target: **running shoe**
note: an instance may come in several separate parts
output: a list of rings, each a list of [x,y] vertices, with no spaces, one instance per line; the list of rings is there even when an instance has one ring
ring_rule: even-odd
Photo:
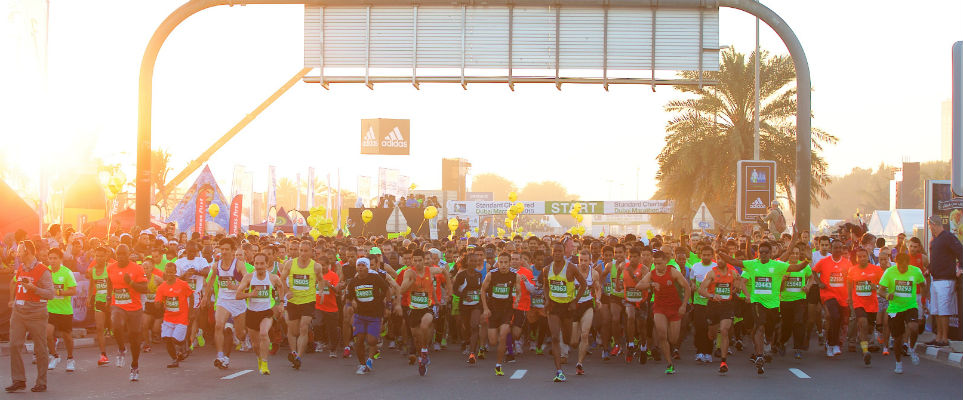
[[[633,361],[633,358],[635,351],[634,347],[628,347],[626,351],[625,352],[625,361],[628,365],[629,364]]]
[[[373,360],[370,358],[368,358],[365,363],[365,367],[366,366],[368,371],[372,371],[373,369]]]
[[[555,376],[553,380],[555,382],[565,382],[566,380],[566,378],[563,372],[562,371],[558,371]]]
[[[372,356],[372,358],[376,360],[381,358],[381,350],[379,349],[377,349],[375,353]]]
[[[437,342],[433,344],[433,350],[436,351],[440,351],[441,349],[440,343]]]
[[[699,363],[705,363],[704,358],[702,353],[699,353],[695,355],[695,359],[694,360]]]
[[[914,366],[915,365],[919,365],[920,361],[920,359],[918,355],[916,354],[915,350],[911,350],[909,353],[909,355]]]
[[[476,355],[474,353],[470,353],[468,357],[467,363],[474,365],[477,361]]]
[[[802,351],[800,350],[795,350],[794,354],[794,358],[798,360],[798,359],[802,359]]]
[[[486,355],[487,349],[484,347],[480,347],[477,354],[478,359],[482,359],[483,361],[486,357]]]
[[[393,340],[389,341],[388,348],[391,349],[395,349],[396,347],[395,342],[396,341]]]
[[[837,355],[841,355],[842,353],[840,346],[833,346],[833,350],[834,356]]]
[[[772,361],[772,354],[769,352],[765,352],[763,356],[766,363],[771,363]]]
[[[419,375],[421,376],[425,376],[427,372],[427,362],[425,358],[426,357],[418,357],[419,371]]]
[[[179,362],[175,360],[170,363],[166,365],[166,368],[178,368],[179,366]]]
[[[506,355],[506,361],[509,363],[515,363],[516,361],[515,355],[513,354],[510,354]]]
[[[343,351],[342,356],[342,358],[349,358],[351,354],[351,348],[346,346]]]
[[[98,366],[104,366],[109,365],[110,361],[108,357],[106,355],[102,354],[98,360],[97,363]]]
[[[59,356],[54,356],[56,357],[51,357],[49,362],[48,363],[48,370],[54,370],[59,363],[60,363],[61,359]]]
[[[75,370],[75,360],[71,358],[68,358],[66,362],[66,366],[65,368],[66,372],[74,372]]]
[[[610,352],[610,356],[612,357],[616,357],[621,351],[621,350],[620,346],[616,344],[616,345],[613,346]]]
[[[724,361],[723,360],[720,364],[719,370],[719,374],[725,375],[728,371],[728,366],[726,362]]]
[[[827,358],[831,358],[835,355],[834,354],[832,346],[827,346],[826,349],[826,356]]]
[[[297,370],[299,370],[301,367],[302,361],[300,357],[298,356],[297,356],[292,363],[293,364],[292,367]]]
[[[259,373],[263,375],[270,375],[270,371],[268,367],[268,362],[265,360],[261,360],[259,364]]]
[[[601,357],[602,361],[609,361],[610,359],[610,357],[609,352],[605,351],[602,351],[601,353]]]
[[[120,368],[124,366],[125,362],[125,352],[121,352],[117,355],[116,360],[116,367]]]
[[[871,365],[871,356],[869,352],[865,352],[863,356],[864,365],[868,367]]]
[[[544,353],[544,349],[541,347],[537,347],[535,350],[536,355],[543,355]]]
[[[496,366],[494,367],[495,375],[498,376],[504,376],[504,373],[501,366]]]
[[[367,367],[364,365],[359,365],[357,370],[356,373],[358,375],[363,375],[367,374]]]
[[[672,358],[676,360],[679,360],[680,358],[680,354],[678,349],[673,349],[672,354]]]
[[[755,363],[754,362],[757,372],[757,374],[761,374],[760,375],[765,373],[764,366],[764,358],[761,356],[757,356]]]
[[[130,373],[130,378],[129,378],[131,382],[134,382],[139,380],[139,372],[137,368],[131,368]]]
[[[741,351],[743,350],[743,343],[741,339],[735,341],[735,346],[736,350]]]
[[[337,356],[336,352],[332,351],[330,351],[329,354],[329,358],[332,359],[336,359],[337,357]]]
[[[704,354],[704,362],[708,364],[711,363],[713,363],[713,358],[711,354]]]
[[[152,349],[150,343],[144,343],[143,348],[143,352],[146,353],[150,353]]]
[[[669,364],[665,370],[665,374],[669,375],[675,373],[674,365],[670,364]]]
[[[883,356],[887,356],[890,355],[890,351],[888,347],[883,347],[882,354]]]
[[[895,366],[894,373],[898,374],[902,374],[903,373],[903,369],[902,362],[899,362],[899,361],[894,364],[896,364]]]
[[[447,343],[447,338],[442,338],[440,346],[441,346],[441,349],[447,349],[448,344]]]
[[[198,347],[204,347],[206,343],[206,342],[203,335],[203,331],[199,329],[198,331],[197,342]]]
[[[584,375],[585,372],[582,364],[581,363],[577,363],[576,366],[576,374],[579,375]]]
[[[23,381],[14,381],[13,384],[5,388],[5,391],[9,393],[21,391],[26,389],[26,383]]]

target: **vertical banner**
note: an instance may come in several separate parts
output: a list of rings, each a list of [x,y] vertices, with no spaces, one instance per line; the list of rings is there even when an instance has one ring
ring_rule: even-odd
[[[209,201],[208,197],[200,192],[199,190],[196,202],[194,231],[203,235],[206,233],[207,218],[208,214]]]
[[[308,168],[307,199],[307,207],[310,211],[314,206],[314,197],[315,189],[314,185],[315,177],[314,170],[313,166]]]
[[[296,209],[294,210],[301,210],[300,186],[301,184],[301,175],[300,173],[296,173],[296,182],[295,186],[296,190]]]
[[[332,193],[331,186],[331,174],[327,172],[326,179],[326,189],[325,191],[326,195],[325,218],[331,218],[332,199],[331,198]]]
[[[767,209],[775,198],[776,192],[775,184],[776,172],[776,161],[762,160],[739,160],[737,164],[737,180],[736,184],[737,200],[736,208],[738,223],[755,223],[759,218],[763,217],[768,213]]]
[[[277,180],[276,173],[276,166],[269,166],[268,179],[268,191],[266,207],[266,211],[270,214],[270,209],[277,206],[276,195]]]
[[[371,202],[372,198],[371,187],[371,177],[363,176],[358,176],[357,181],[357,190],[358,196],[362,201],[364,203],[363,206],[372,207],[377,206]]]
[[[229,229],[228,234],[235,235],[239,235],[241,228],[242,200],[242,194],[238,194],[233,197],[233,199],[231,203],[230,212]]]
[[[337,218],[336,225],[340,231],[342,225],[341,224],[342,206],[341,185],[340,174],[340,170],[338,167],[337,172],[337,213],[336,220]]]

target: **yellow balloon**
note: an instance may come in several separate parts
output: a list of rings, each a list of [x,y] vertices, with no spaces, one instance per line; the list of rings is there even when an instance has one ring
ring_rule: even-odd
[[[216,218],[219,213],[220,210],[218,205],[213,203],[209,205],[208,211],[209,215],[213,218]]]
[[[509,193],[508,197],[509,201],[514,203],[517,199],[517,193],[513,191]]]
[[[514,213],[514,211],[512,207],[510,207],[506,212],[506,217],[510,219],[514,219],[516,217],[516,213]]]
[[[524,212],[525,208],[524,204],[520,202],[516,202],[513,206],[517,208],[516,212],[514,213],[519,215],[522,214]]]
[[[511,228],[512,224],[512,219],[508,218],[506,218],[504,222],[506,226],[506,227]]]
[[[321,221],[321,217],[320,216],[315,214],[308,215],[307,222],[309,226],[314,227],[318,226]]]
[[[504,229],[499,227],[497,230],[498,237],[504,237],[504,236],[506,232]]]
[[[655,236],[651,230],[647,230],[646,232],[646,236],[648,239],[652,239]]]
[[[472,236],[472,233],[469,231],[466,232],[466,237],[469,238]]]
[[[366,224],[372,220],[373,216],[373,214],[371,210],[364,210],[362,213],[361,218],[362,216],[362,221]]]
[[[321,234],[321,232],[316,228],[314,229],[312,229],[309,233],[312,238],[316,240]]]
[[[579,214],[578,214],[575,216],[575,220],[579,223],[581,223],[583,220],[583,215]]]
[[[448,226],[451,231],[455,231],[458,229],[459,223],[457,219],[455,218],[451,218],[448,222]]]
[[[434,206],[430,206],[425,208],[424,213],[424,218],[427,219],[432,219],[436,217],[438,213],[438,209]]]

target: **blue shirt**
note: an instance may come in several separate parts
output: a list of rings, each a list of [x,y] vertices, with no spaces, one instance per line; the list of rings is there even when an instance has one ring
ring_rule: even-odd
[[[956,278],[956,268],[963,259],[963,244],[952,234],[948,231],[944,230],[935,238],[930,243],[929,269],[932,279],[951,280]]]

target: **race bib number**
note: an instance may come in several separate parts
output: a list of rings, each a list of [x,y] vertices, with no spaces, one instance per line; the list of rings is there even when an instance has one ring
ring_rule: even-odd
[[[465,305],[477,305],[480,301],[480,294],[478,290],[471,290],[466,293],[466,298],[461,302]]]
[[[895,285],[894,294],[895,297],[912,297],[913,289],[914,282],[910,280],[896,280],[894,284]]]
[[[127,288],[119,288],[114,290],[114,300],[115,304],[120,305],[126,305],[132,303],[131,295]]]
[[[218,281],[220,289],[232,290],[236,288],[235,283],[233,277],[229,276],[218,276]]]
[[[360,302],[372,302],[374,299],[373,289],[373,285],[367,284],[365,285],[359,285],[355,287],[355,298]]]
[[[151,303],[152,303],[155,301],[156,297],[156,293],[146,293],[145,296],[146,302]]]
[[[104,295],[107,294],[108,286],[107,281],[104,279],[99,279],[95,281],[95,286],[96,294],[100,295]]]
[[[550,294],[554,297],[562,299],[568,298],[567,282],[558,280],[549,280],[549,286]]]
[[[857,296],[864,297],[868,297],[872,295],[872,287],[869,281],[857,281],[854,289]]]
[[[802,292],[803,284],[803,277],[795,277],[791,276],[786,278],[786,292]]]
[[[251,290],[254,294],[253,298],[260,299],[266,299],[270,297],[270,287],[267,285],[252,285]]]
[[[505,299],[509,298],[511,290],[506,284],[500,284],[492,287],[492,297],[496,299]]]
[[[634,288],[628,288],[625,293],[626,301],[633,303],[637,303],[643,301],[643,295],[641,290]]]
[[[61,293],[64,289],[64,284],[54,284],[55,293]],[[59,295],[55,295],[55,299],[64,299],[65,297],[66,296]]]
[[[730,283],[727,282],[723,283],[716,283],[714,290],[714,294],[718,295],[722,300],[729,300],[731,297],[731,290]]]
[[[192,291],[196,291],[197,283],[197,282],[195,279],[191,278],[189,278],[188,282],[187,282]]]
[[[758,276],[754,278],[754,283],[753,294],[772,294],[772,277],[764,277]]]
[[[294,274],[292,280],[293,280],[292,287],[293,290],[303,291],[309,289],[310,278],[309,275],[303,274]]]
[[[544,298],[541,294],[537,296],[533,296],[532,299],[532,306],[538,308],[543,308],[544,306]]]
[[[425,292],[411,292],[410,301],[411,308],[416,309],[423,309],[428,308],[430,304],[430,300],[428,294]]]
[[[166,297],[164,303],[166,311],[175,313],[180,311],[180,306],[178,297]]]
[[[830,274],[829,281],[829,287],[843,287],[845,280],[843,274],[839,272],[835,272]]]

